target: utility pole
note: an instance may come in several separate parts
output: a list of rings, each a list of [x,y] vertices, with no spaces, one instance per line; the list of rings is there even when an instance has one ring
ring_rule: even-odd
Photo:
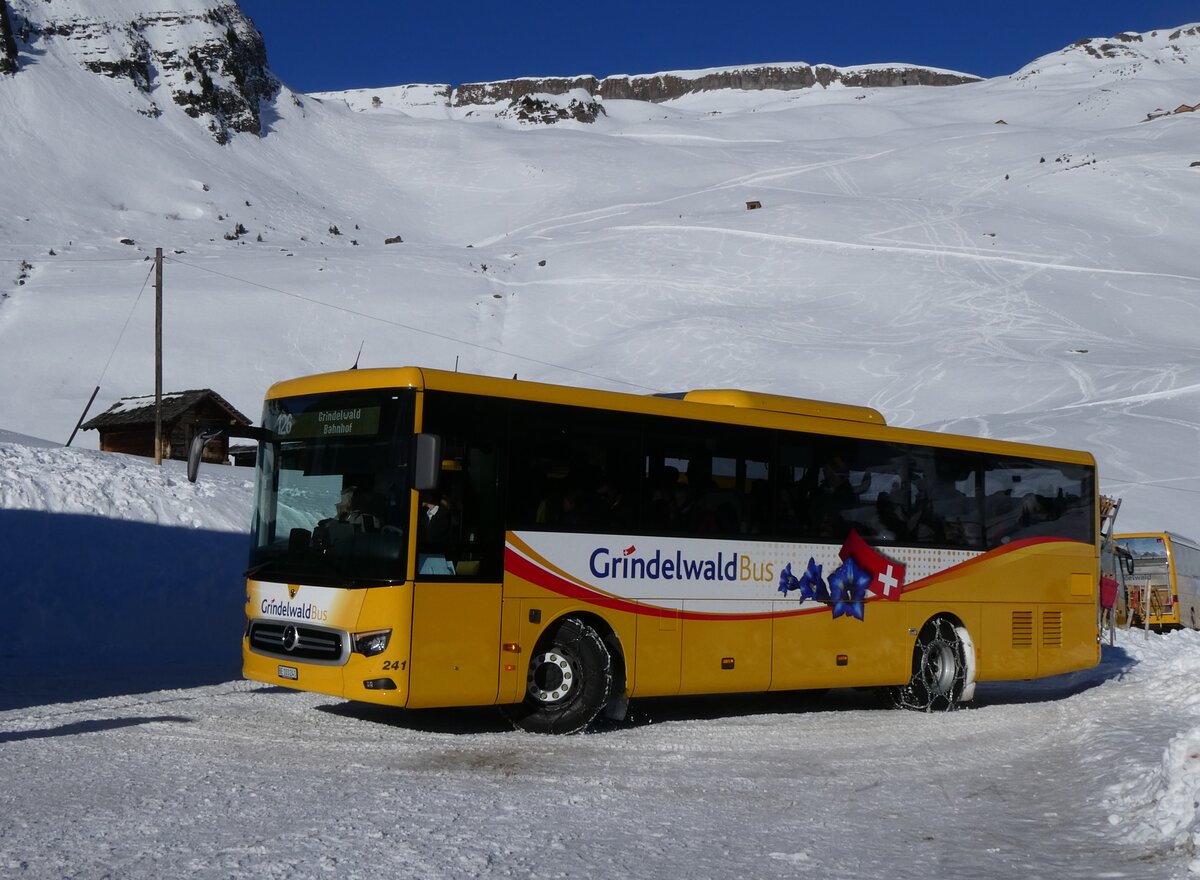
[[[161,467],[162,459],[162,298],[163,290],[162,247],[155,247],[155,292],[156,296],[155,307],[155,464]]]

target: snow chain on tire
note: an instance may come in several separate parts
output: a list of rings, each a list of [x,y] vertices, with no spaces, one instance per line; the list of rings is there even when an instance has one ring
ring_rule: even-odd
[[[903,708],[927,712],[954,711],[962,702],[973,698],[975,683],[975,655],[973,643],[967,630],[946,617],[938,616],[927,622],[916,639],[913,650],[912,677],[908,684],[898,689],[895,703]]]
[[[596,630],[577,618],[565,618],[549,627],[533,652],[526,671],[524,701],[503,710],[513,725],[528,732],[567,734],[583,731],[596,717],[609,701],[613,684],[612,660],[607,646]]]

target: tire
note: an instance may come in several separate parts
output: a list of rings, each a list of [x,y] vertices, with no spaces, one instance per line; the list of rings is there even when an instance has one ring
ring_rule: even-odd
[[[974,652],[965,629],[957,625],[949,618],[939,616],[931,619],[922,629],[914,645],[912,675],[908,684],[898,689],[896,700],[898,707],[923,712],[943,712],[956,710],[963,698],[965,691],[974,692]]]
[[[595,630],[577,618],[565,618],[550,627],[539,642],[529,663],[524,701],[503,710],[515,727],[532,733],[570,734],[582,731],[592,722],[609,701],[613,684],[612,662],[608,648]]]

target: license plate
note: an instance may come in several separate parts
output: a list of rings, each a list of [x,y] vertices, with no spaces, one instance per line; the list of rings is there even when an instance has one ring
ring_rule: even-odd
[[[282,665],[278,665],[278,676],[283,679],[294,680],[298,679],[298,668]]]

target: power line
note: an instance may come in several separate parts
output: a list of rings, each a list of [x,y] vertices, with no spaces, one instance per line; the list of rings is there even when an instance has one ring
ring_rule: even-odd
[[[170,257],[171,262],[224,278],[266,290],[312,304],[435,338],[527,362],[608,382],[627,386],[654,393],[660,390],[635,383],[517,354],[492,347],[363,312],[345,306],[337,305],[209,268],[189,263]]]
[[[1161,481],[1150,482],[1129,480],[1113,480],[1111,481],[1105,481],[1110,486],[1138,486],[1146,488],[1160,489],[1200,495],[1200,490],[1174,486],[1166,485]],[[1200,477],[1177,478],[1180,479],[1200,479]]]
[[[150,274],[154,271],[154,264],[152,263],[135,300],[130,309],[120,333],[106,362],[99,379],[96,385],[101,385],[105,375],[129,325],[135,311],[143,295],[150,278]]]
[[[138,257],[110,258],[81,258],[65,257],[55,254],[21,258],[0,258],[0,263],[30,263],[36,260],[52,263],[138,263],[154,259],[148,255],[143,255]]]

